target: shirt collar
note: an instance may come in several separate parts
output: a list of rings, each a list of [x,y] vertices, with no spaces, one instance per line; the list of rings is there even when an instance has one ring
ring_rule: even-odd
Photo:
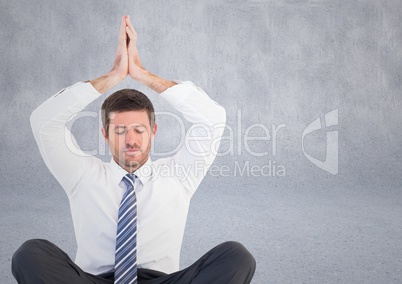
[[[144,186],[152,177],[153,175],[153,170],[151,158],[149,157],[145,164],[135,171],[134,173]]]
[[[145,164],[135,171],[134,173],[143,185],[145,185],[152,177],[153,173],[152,162],[150,157],[149,157]],[[120,184],[123,178],[128,172],[115,162],[113,158],[112,157],[110,164],[113,175],[114,180],[116,184]]]

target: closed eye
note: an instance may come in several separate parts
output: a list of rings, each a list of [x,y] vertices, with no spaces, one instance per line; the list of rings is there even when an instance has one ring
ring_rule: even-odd
[[[126,127],[120,126],[118,127],[117,127],[114,129],[115,133],[116,134],[121,135],[126,133],[127,129]]]

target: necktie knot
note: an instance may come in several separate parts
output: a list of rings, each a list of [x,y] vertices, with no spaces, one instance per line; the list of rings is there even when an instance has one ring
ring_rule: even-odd
[[[129,191],[133,189],[134,189],[134,185],[136,177],[134,174],[126,174],[123,178],[123,180],[126,186],[127,190],[129,190]]]

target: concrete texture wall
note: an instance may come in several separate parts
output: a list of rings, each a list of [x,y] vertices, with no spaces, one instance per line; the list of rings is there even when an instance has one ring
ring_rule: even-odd
[[[373,1],[284,0],[256,1],[49,1],[0,1],[1,90],[0,135],[1,244],[0,248],[2,283],[15,283],[10,273],[10,257],[20,244],[28,238],[45,238],[55,242],[74,257],[75,242],[67,198],[42,161],[29,127],[29,115],[39,104],[65,86],[102,75],[111,68],[116,47],[120,15],[130,14],[138,35],[141,60],[147,69],[168,79],[191,80],[227,109],[228,125],[215,166],[204,180],[192,202],[182,253],[182,267],[188,265],[214,245],[227,240],[241,241],[257,258],[257,270],[253,283],[400,283],[402,279],[402,161],[402,112],[401,85],[402,73],[402,2],[397,0]],[[89,106],[82,118],[70,125],[81,147],[105,160],[111,159],[100,136],[97,112],[106,95]],[[175,148],[180,137],[180,125],[173,117],[159,114],[159,130],[153,154],[155,159]],[[120,87],[137,88],[149,94],[159,112],[169,112],[169,106],[150,91],[127,79]]]

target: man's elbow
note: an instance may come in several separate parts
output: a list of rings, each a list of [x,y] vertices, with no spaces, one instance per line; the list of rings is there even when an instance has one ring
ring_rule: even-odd
[[[216,123],[222,124],[226,124],[226,111],[224,107],[220,106],[217,108],[216,115]]]
[[[32,131],[34,134],[34,135],[38,133],[41,127],[40,122],[41,110],[40,112],[39,108],[37,108],[31,113],[30,118],[30,123]]]

